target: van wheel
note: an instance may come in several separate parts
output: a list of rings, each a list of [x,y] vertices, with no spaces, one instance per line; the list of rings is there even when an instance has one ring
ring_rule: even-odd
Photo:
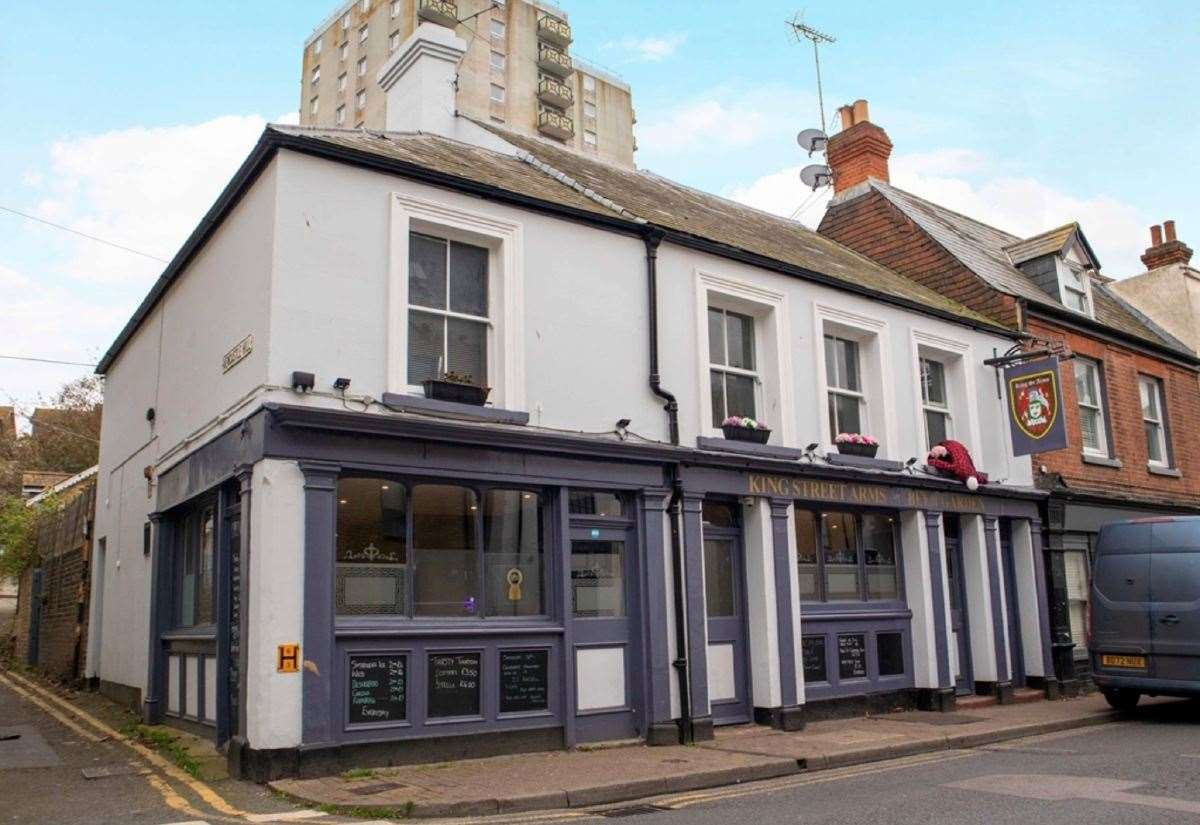
[[[1109,705],[1114,709],[1121,712],[1126,713],[1133,711],[1136,707],[1141,697],[1140,691],[1128,689],[1110,689],[1102,692]]]

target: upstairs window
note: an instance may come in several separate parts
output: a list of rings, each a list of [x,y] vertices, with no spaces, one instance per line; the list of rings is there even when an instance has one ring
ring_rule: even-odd
[[[401,0],[392,0],[390,8],[390,16],[393,18],[399,17],[402,10],[402,4]]]
[[[335,114],[335,121],[336,125],[341,126],[345,124],[345,106],[343,105],[337,107]]]
[[[323,41],[319,38],[313,42],[312,46],[313,56],[318,55],[322,52],[322,47]]]
[[[493,40],[503,40],[506,33],[506,25],[505,21],[498,19],[492,19],[490,22],[490,34]]]
[[[342,43],[339,47],[339,61],[345,61],[348,57],[348,43]]]
[[[362,26],[359,31],[359,43],[363,44],[367,42],[369,35],[369,26]]]
[[[1103,399],[1102,368],[1099,362],[1080,357],[1075,359],[1074,368],[1082,447],[1084,454],[1108,457],[1107,434]]]
[[[596,81],[594,76],[584,74],[583,77],[583,87],[585,92],[594,93],[596,88]]]
[[[390,34],[389,39],[389,53],[394,53],[398,48],[401,42],[399,30]]]
[[[1148,464],[1157,467],[1168,467],[1170,463],[1168,448],[1168,438],[1161,381],[1154,377],[1142,375],[1138,378],[1143,421],[1147,447]]]
[[[597,116],[597,111],[596,104],[585,100],[583,107],[584,116],[593,119]]]
[[[710,306],[708,310],[708,323],[712,426],[717,429],[728,416],[756,418],[756,387],[759,381],[756,365],[754,322],[753,317]]]
[[[1056,263],[1058,272],[1063,304],[1073,310],[1091,317],[1092,309],[1090,283],[1087,275],[1083,268],[1077,264],[1059,259]]]
[[[318,114],[319,106],[319,97],[313,97],[310,102],[310,115],[314,116]]]
[[[344,92],[347,87],[347,77],[346,73],[341,73],[338,78],[338,92]]]
[[[311,75],[311,84],[315,85],[319,83],[320,78],[321,74],[320,65],[313,68]]]
[[[365,90],[362,90],[357,93],[356,104],[359,110],[365,109],[367,102],[367,94]]]
[[[865,398],[860,367],[860,350],[858,342],[826,333],[824,337],[826,376],[828,395],[828,409],[831,439],[842,433],[861,433],[864,417]]]
[[[946,380],[946,368],[943,363],[929,358],[920,358],[921,395],[926,436],[926,446],[928,450],[951,436],[951,419]]]
[[[364,57],[358,60],[356,68],[357,72],[357,75],[361,77],[366,75],[367,69],[367,59]]]
[[[500,71],[504,70],[506,66],[506,58],[504,54],[496,51],[490,51],[490,65],[492,69]]]
[[[415,385],[426,379],[439,378],[444,371],[470,377],[472,383],[486,387],[488,379],[488,337],[490,329],[488,282],[489,254],[486,248],[429,236],[413,232],[409,239],[408,314],[408,384]]]
[[[344,14],[341,20],[341,27],[344,31],[350,27],[351,20],[351,16],[348,12]]]
[[[490,84],[490,100],[495,103],[502,104],[505,100],[505,87],[495,84]]]

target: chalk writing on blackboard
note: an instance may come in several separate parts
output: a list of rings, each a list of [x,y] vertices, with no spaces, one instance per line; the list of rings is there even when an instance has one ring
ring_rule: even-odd
[[[543,710],[548,707],[548,651],[544,650],[528,651],[505,651],[500,653],[500,711],[504,713]]]
[[[480,653],[428,654],[428,717],[476,716],[480,715]]]
[[[841,679],[864,678],[867,674],[865,634],[843,634],[838,637],[839,675]]]
[[[403,654],[351,656],[349,662],[349,704],[351,724],[363,724],[403,720],[407,719],[407,656]]]

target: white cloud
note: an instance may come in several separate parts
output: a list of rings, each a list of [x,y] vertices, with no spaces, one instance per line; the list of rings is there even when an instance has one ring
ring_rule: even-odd
[[[969,149],[949,148],[930,152],[893,155],[890,166],[892,184],[948,208],[1023,238],[1077,220],[1102,262],[1104,273],[1114,278],[1137,274],[1144,270],[1138,259],[1146,244],[1144,227],[1150,224],[1134,206],[1107,195],[1080,197],[1063,192],[1035,179],[1006,172],[987,156]],[[799,165],[778,170],[730,190],[730,198],[781,216],[792,216],[799,206],[805,207],[794,217],[812,228],[819,223],[831,194],[827,189],[816,197],[799,181]]]
[[[255,142],[266,122],[259,115],[221,117],[203,123],[152,129],[135,128],[57,141],[51,148],[46,170],[32,170],[32,177],[41,176],[44,195],[36,207],[39,216],[67,224],[73,229],[169,260],[217,196]],[[80,238],[62,271],[77,280],[98,283],[128,283],[142,281],[161,270],[162,264]]]
[[[672,56],[687,40],[687,33],[672,33],[664,36],[649,36],[641,38],[628,37],[618,41],[611,41],[603,45],[604,50],[619,52],[624,62],[659,62]]]

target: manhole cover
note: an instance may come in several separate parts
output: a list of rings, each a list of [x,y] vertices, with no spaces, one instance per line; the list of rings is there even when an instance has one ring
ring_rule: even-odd
[[[400,784],[391,782],[381,782],[350,789],[351,793],[361,796],[368,796],[403,787]]]
[[[668,808],[651,804],[642,804],[613,809],[600,812],[601,816],[607,818],[618,818],[651,814],[671,810]]]

